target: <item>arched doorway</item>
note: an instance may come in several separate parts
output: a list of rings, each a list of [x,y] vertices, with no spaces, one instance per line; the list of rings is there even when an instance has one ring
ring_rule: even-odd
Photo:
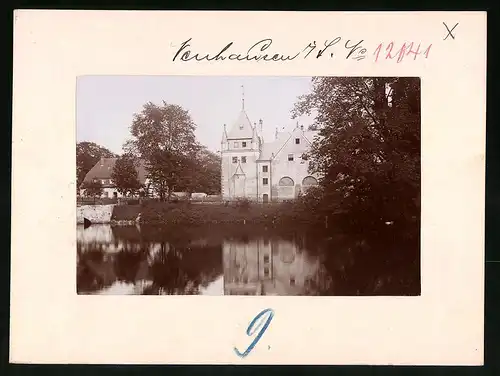
[[[313,186],[318,184],[318,183],[317,179],[311,176],[308,176],[304,178],[302,182],[302,185],[307,187],[308,186]]]
[[[317,179],[312,176],[306,176],[302,181],[302,189],[305,193],[310,188],[318,185],[318,183]]]
[[[295,188],[293,179],[289,177],[285,176],[280,179],[278,183],[278,195],[279,199],[285,200],[294,199],[295,195]]]
[[[268,203],[269,199],[269,198],[268,194],[263,194],[263,203]]]
[[[241,198],[245,197],[245,175],[235,174],[232,179],[233,181],[233,196],[236,198]]]
[[[294,181],[289,177],[282,177],[279,181],[279,186],[294,186]]]

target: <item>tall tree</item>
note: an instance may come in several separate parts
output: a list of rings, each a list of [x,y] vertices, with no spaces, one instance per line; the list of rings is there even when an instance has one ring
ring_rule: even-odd
[[[420,82],[418,78],[317,77],[313,79],[313,89],[311,93],[300,98],[294,110],[294,116],[316,112],[315,125],[320,131],[320,137],[313,144],[309,154],[311,171],[320,173],[323,177],[320,182],[321,199],[315,201],[321,214],[345,212],[342,223],[358,228],[377,228],[388,221],[403,226],[410,226],[414,231],[420,208]]]
[[[221,190],[221,157],[204,147],[200,149],[196,158],[196,163],[194,163],[189,184],[187,188],[187,192],[203,192],[209,194],[219,194]]]
[[[124,195],[131,194],[135,194],[141,187],[141,182],[139,181],[137,168],[138,166],[138,161],[135,160],[132,155],[128,154],[124,154],[118,158],[114,166],[111,177],[117,189],[120,193]]]
[[[169,104],[164,101],[160,106],[150,102],[145,104],[141,112],[135,115],[130,130],[132,138],[125,143],[124,147],[125,151],[143,159],[147,164],[148,176],[153,188],[157,192],[161,199],[169,198],[175,188],[185,186],[190,176],[189,172],[196,159],[201,146],[197,143],[194,133],[196,126],[188,112],[179,105]]]
[[[86,175],[98,161],[102,158],[112,158],[118,156],[107,149],[93,142],[80,142],[76,144],[76,152],[77,174],[77,187],[80,187]]]

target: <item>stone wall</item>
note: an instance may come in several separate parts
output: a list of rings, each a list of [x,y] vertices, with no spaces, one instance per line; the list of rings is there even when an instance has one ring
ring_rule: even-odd
[[[83,224],[85,217],[93,223],[110,223],[113,212],[114,205],[85,205],[77,207],[77,224]]]

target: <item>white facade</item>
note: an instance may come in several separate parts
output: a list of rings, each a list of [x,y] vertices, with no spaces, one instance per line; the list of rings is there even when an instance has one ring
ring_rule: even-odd
[[[302,157],[308,151],[317,132],[304,130],[304,128],[298,125],[290,132],[280,132],[276,130],[275,139],[270,142],[265,142],[262,133],[262,121],[257,125],[252,125],[243,108],[237,120],[228,133],[225,124],[221,144],[221,188],[223,200],[232,200],[240,198],[245,198],[260,202],[290,200],[294,199],[309,186],[317,184],[318,176],[308,173],[309,162]]]

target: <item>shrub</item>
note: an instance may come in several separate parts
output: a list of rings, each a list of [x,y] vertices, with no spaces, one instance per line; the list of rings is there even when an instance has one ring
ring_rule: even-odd
[[[236,201],[236,207],[240,208],[240,209],[245,211],[249,210],[250,206],[251,206],[251,202],[249,199],[245,198],[238,198]]]

